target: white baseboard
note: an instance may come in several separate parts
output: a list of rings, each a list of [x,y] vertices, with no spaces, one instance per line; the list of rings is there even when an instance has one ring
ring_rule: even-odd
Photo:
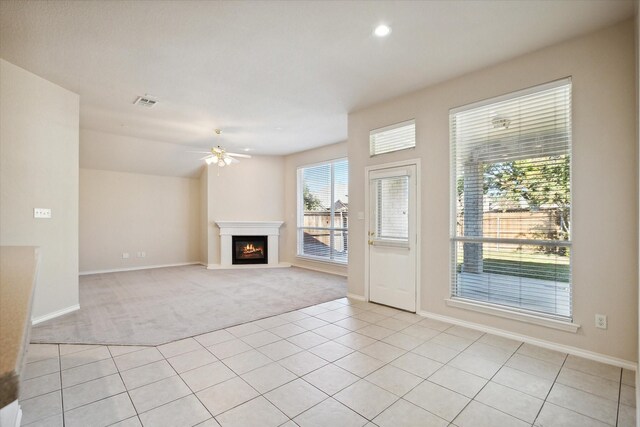
[[[638,367],[638,363],[630,361],[598,353],[571,346],[556,343],[487,326],[454,318],[425,311],[421,311],[416,314],[429,318],[461,326],[510,339],[527,343],[552,350],[570,354],[603,363],[612,365],[631,370],[636,371]]]
[[[80,309],[80,304],[76,304],[50,313],[45,315],[32,318],[32,326],[54,318],[73,312]]]
[[[348,274],[321,268],[322,267],[310,266],[306,264],[302,265],[300,264],[292,263],[291,265],[294,267],[315,271],[324,273],[337,275],[343,277],[348,277]]]
[[[142,266],[130,267],[114,269],[98,270],[79,272],[79,276],[86,275],[107,273],[121,272],[141,270],[150,269],[172,267],[191,265],[201,265],[205,266],[207,265],[199,261],[195,261],[193,262],[188,262],[156,265]]]
[[[240,269],[253,269],[276,268],[286,268],[291,267],[290,263],[281,262],[277,264],[237,264],[226,266],[219,264],[209,264],[207,267],[208,270],[217,270]]]
[[[366,301],[366,298],[363,296],[355,294],[349,293],[347,293],[347,298],[348,298],[360,301]]]
[[[20,405],[17,399],[9,404],[0,409],[0,426],[17,427],[21,426],[22,412]]]

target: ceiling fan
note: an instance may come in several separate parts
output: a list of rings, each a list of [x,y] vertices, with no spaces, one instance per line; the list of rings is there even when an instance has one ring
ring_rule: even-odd
[[[251,156],[246,154],[230,153],[225,150],[225,149],[218,145],[217,147],[212,147],[209,152],[199,151],[192,151],[190,152],[202,154],[208,154],[200,159],[205,161],[207,165],[215,164],[220,167],[224,167],[233,163],[239,163],[239,160],[236,158],[251,158]],[[215,131],[216,135],[221,135],[221,130],[216,128]]]
[[[250,155],[234,153],[227,152],[224,148],[219,146],[211,148],[210,152],[197,152],[203,154],[207,154],[207,156],[201,158],[200,160],[204,160],[208,165],[217,164],[220,168],[233,163],[239,163],[239,160],[236,158],[251,158]]]

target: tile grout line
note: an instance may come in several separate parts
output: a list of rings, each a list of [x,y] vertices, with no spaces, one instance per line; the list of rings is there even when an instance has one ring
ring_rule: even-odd
[[[622,383],[623,370],[621,368],[620,374],[620,378],[618,394],[618,399],[616,411],[616,417],[615,426],[618,426],[619,421],[619,417],[621,401]]]
[[[554,379],[549,390],[546,395],[540,408],[534,419],[533,425],[535,423],[540,415],[544,406],[547,402],[548,398],[551,393],[561,372],[564,367],[565,364],[569,354],[565,354],[565,356],[559,370]],[[564,408],[567,409],[569,408]]]
[[[459,352],[455,356],[445,363],[441,364],[443,365],[435,371],[424,380],[437,385],[460,395],[469,399],[469,401],[465,405],[456,415],[451,421],[445,420],[446,421],[451,424],[455,423],[454,422],[457,418],[466,408],[474,399],[475,398],[469,398],[466,396],[454,390],[449,389],[449,388],[433,382],[429,381],[429,377],[430,378],[434,375],[441,369],[446,366],[448,366],[448,363],[467,349],[474,343],[478,341],[482,336],[487,335],[484,333],[479,337],[475,339],[471,344],[467,345],[464,349],[459,351],[456,349],[451,349]],[[429,342],[434,338],[443,333],[447,330],[451,329],[452,326],[442,331],[437,335],[433,337],[425,342]],[[489,379],[483,386],[474,396],[474,397],[479,393],[481,392],[484,387],[488,384],[491,379]],[[442,344],[434,343],[435,344],[441,345]],[[442,346],[448,348],[450,347]],[[427,412],[431,412],[427,410]],[[434,359],[429,359],[432,360]]]
[[[62,383],[62,372],[61,361],[60,346],[58,343],[57,347],[58,351],[58,358],[60,370],[59,372],[60,382],[61,407],[62,415],[63,427],[66,425],[66,416],[64,406],[64,395]]]
[[[217,422],[214,416],[209,409],[189,385],[181,376],[169,361],[167,358],[163,358],[180,379],[184,383],[191,393],[205,409],[211,416],[212,419]],[[178,400],[188,396],[183,396],[168,403],[166,403],[155,408],[150,409],[149,411],[156,409]],[[221,360],[211,353],[206,347],[202,346],[205,350],[214,356],[217,360],[217,361],[221,362]],[[208,420],[204,420],[199,423],[204,422]],[[182,354],[188,354],[188,352]],[[215,361],[211,364],[216,363]],[[201,344],[198,342],[199,346]],[[206,364],[202,366],[207,366]],[[198,369],[197,367],[193,369]],[[189,372],[189,370],[184,372]],[[196,351],[198,350],[193,350]],[[137,412],[137,407],[136,410]]]
[[[217,384],[212,385],[200,391],[200,392],[205,390],[236,378],[238,378],[248,385],[252,389],[258,393],[258,396],[241,403],[230,408],[224,411],[217,415],[218,416],[230,411],[250,401],[257,399],[258,397],[262,397],[268,402],[278,409],[281,413],[287,417],[290,422],[294,420],[286,414],[265,396],[266,393],[262,393],[257,390],[241,376],[254,371],[268,365],[259,366],[253,369],[242,374],[239,374],[228,365],[227,365],[222,358],[217,360],[221,363],[237,376],[235,377]],[[302,379],[301,377],[294,373],[290,371],[283,366],[277,361],[273,360],[269,357],[260,352],[262,354],[266,357],[271,360],[271,363],[276,363],[284,369],[296,376],[296,378],[270,390],[267,393],[292,382],[298,379]],[[256,348],[252,347],[252,351],[253,350],[259,351]],[[278,337],[282,340],[286,340],[286,338]],[[246,351],[238,354],[243,354],[251,350]],[[216,416],[211,416],[217,421]],[[211,413],[206,406],[203,402],[206,409]],[[237,355],[234,355],[227,358],[228,359]],[[240,337],[235,339],[239,339],[244,342]],[[210,351],[216,358],[218,357]],[[299,352],[293,355],[300,353]],[[291,323],[293,322],[288,322]],[[208,348],[207,349],[209,352]],[[304,351],[306,350],[301,350]],[[291,356],[286,356],[289,357]],[[187,385],[189,388],[188,384]]]
[[[129,393],[129,391],[122,377],[121,373],[116,364],[112,353],[110,348],[107,345],[107,349],[111,357],[113,363],[116,368],[116,371],[122,383],[128,398],[129,398],[129,401],[134,409],[136,413],[136,417],[142,426],[142,424],[137,409],[133,403],[132,399]],[[124,420],[120,420],[115,423],[117,423]]]
[[[418,386],[426,381],[431,376],[437,372],[441,367],[428,377],[424,379],[421,377],[412,373],[397,367],[396,368],[408,373],[414,375],[421,380],[417,385],[405,393],[401,397],[384,388],[377,385],[365,378],[380,370],[387,366],[395,366],[390,364],[394,361],[408,353],[412,351],[406,350],[385,342],[381,339],[375,339],[377,340],[373,343],[361,348],[365,348],[374,345],[381,342],[386,344],[404,351],[404,353],[388,362],[384,363],[384,365],[363,376],[354,373],[346,369],[345,370],[359,378],[357,381],[349,385],[338,391],[332,395],[329,395],[329,398],[332,398],[341,404],[357,414],[361,416],[368,421],[372,423],[375,418],[392,406],[400,400],[404,400],[403,397],[405,396]],[[354,409],[346,405],[342,402],[334,397],[332,397],[361,380],[373,385],[374,386],[378,387],[386,392],[398,397],[398,398],[394,400],[391,404],[387,406],[381,411],[375,415],[372,419],[368,419],[364,414],[361,414]],[[358,349],[348,355],[342,357],[338,359],[333,362],[329,362],[329,364],[333,365],[339,368],[344,369],[338,365],[335,365],[335,361],[336,362],[347,357],[356,352],[358,352],[365,355],[381,361],[381,362],[385,362],[372,356],[370,356],[365,353],[361,353]],[[445,422],[449,422],[449,421],[423,408],[420,408],[427,412],[445,421]],[[465,348],[465,349],[475,342],[481,338],[485,334],[483,334],[480,336]],[[398,333],[407,328],[404,328],[398,331],[394,331],[394,334]],[[436,335],[423,342],[425,343],[429,341],[437,335]],[[438,332],[443,333],[450,328],[448,328],[443,331]],[[389,316],[385,318],[394,318],[391,316]],[[408,402],[409,403],[416,406],[414,403]],[[444,363],[443,366],[447,366]],[[385,319],[381,319],[381,321]]]

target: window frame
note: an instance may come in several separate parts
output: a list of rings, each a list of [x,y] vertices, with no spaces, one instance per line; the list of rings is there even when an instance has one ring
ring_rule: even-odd
[[[480,300],[456,295],[456,273],[457,263],[454,257],[457,243],[472,241],[483,243],[519,243],[528,244],[541,242],[535,239],[486,238],[463,236],[459,236],[457,232],[457,181],[458,175],[457,158],[457,148],[453,123],[455,114],[474,109],[488,106],[513,99],[568,85],[571,91],[572,81],[571,76],[561,79],[494,97],[459,107],[450,109],[449,114],[450,166],[450,236],[449,240],[450,270],[450,289],[449,298],[444,300],[448,306],[476,311],[497,316],[576,333],[581,326],[573,322],[574,311],[573,304],[573,253],[569,259],[569,292],[570,314],[566,316]],[[569,213],[569,240],[547,240],[543,242],[548,245],[561,245],[572,249],[573,235],[573,202]],[[573,129],[570,125],[569,145],[567,153],[569,157],[569,185],[572,203],[573,200]],[[569,104],[569,121],[573,122],[573,97],[570,93]]]
[[[335,227],[335,204],[333,201],[335,194],[335,163],[347,161],[347,171],[349,167],[348,157],[341,157],[304,165],[298,166],[296,172],[296,180],[297,184],[296,193],[296,257],[301,259],[344,266],[348,266],[348,249],[347,252],[347,260],[343,261],[333,258],[333,255],[326,257],[308,254],[304,254],[304,230],[327,230],[330,234],[330,253],[334,252],[335,243],[334,232],[339,231],[348,232],[348,220],[347,227]],[[330,227],[304,227],[304,193],[303,174],[305,169],[316,167],[325,165],[330,165],[331,181],[330,186],[331,190],[330,197],[332,201],[330,204]],[[349,176],[347,172],[347,180]]]

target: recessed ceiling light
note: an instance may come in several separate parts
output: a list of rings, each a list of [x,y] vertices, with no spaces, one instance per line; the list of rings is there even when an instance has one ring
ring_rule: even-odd
[[[380,24],[375,28],[374,33],[377,37],[385,37],[390,34],[391,30],[392,29],[388,26],[384,24]]]
[[[243,151],[247,152],[251,151],[251,148],[244,148]]]

